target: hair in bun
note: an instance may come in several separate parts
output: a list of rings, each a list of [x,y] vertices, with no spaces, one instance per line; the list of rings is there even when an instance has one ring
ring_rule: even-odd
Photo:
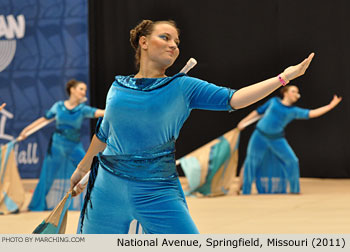
[[[139,40],[141,36],[147,36],[151,34],[153,30],[155,25],[162,23],[164,23],[172,25],[178,32],[179,34],[179,30],[176,25],[176,24],[173,20],[161,21],[143,20],[137,26],[130,30],[130,42],[135,51],[135,64],[138,70],[140,63],[141,51],[139,45]]]

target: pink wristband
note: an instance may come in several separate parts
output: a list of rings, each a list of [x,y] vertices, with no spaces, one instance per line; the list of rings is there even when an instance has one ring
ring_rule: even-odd
[[[283,86],[284,86],[288,83],[281,77],[281,74],[279,74],[278,77],[278,79],[282,85]]]

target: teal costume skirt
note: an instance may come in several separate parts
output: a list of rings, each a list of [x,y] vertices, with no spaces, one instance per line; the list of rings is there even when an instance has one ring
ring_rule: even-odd
[[[70,188],[70,179],[77,166],[85,154],[82,143],[80,141],[80,135],[78,131],[72,130],[60,131],[56,130],[52,136],[48,148],[41,170],[39,181],[34,192],[30,203],[28,209],[32,211],[45,211],[54,209],[66,194]],[[73,198],[68,210],[73,210],[80,211],[82,206],[83,200],[84,198],[82,194],[77,197]]]
[[[258,193],[287,193],[289,188],[290,193],[300,193],[299,178],[299,162],[297,157],[282,133],[270,135],[263,132],[257,128],[253,133],[248,144],[247,155],[244,164],[244,171],[243,186],[242,190],[243,194],[250,194],[251,192],[252,183],[255,182]]]

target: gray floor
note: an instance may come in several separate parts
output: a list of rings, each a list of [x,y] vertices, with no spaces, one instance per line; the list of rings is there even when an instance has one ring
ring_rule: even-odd
[[[221,234],[230,233],[240,234],[287,233],[332,233],[336,234],[345,233],[350,233],[350,179],[315,179],[301,178],[301,187],[302,193],[299,195],[257,195],[241,196],[231,195],[222,197],[206,198],[195,198],[191,197],[187,199],[191,214],[201,233]],[[0,216],[0,233],[31,233],[34,229],[50,212],[24,212],[14,215]],[[68,219],[67,233],[75,233],[79,212],[69,212]],[[26,205],[28,204],[36,182],[32,180],[23,180],[26,191]]]

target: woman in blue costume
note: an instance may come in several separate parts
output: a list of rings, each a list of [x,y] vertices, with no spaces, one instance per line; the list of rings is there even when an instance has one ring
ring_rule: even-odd
[[[183,124],[193,109],[229,111],[247,106],[263,98],[281,86],[281,79],[286,82],[303,74],[311,61],[313,53],[299,65],[287,68],[279,77],[272,78],[236,91],[222,87],[182,74],[177,74],[171,77],[165,76],[166,69],[171,66],[179,55],[179,33],[174,21],[157,21],[144,20],[130,32],[130,42],[136,52],[135,57],[139,69],[136,75],[126,76],[116,76],[107,96],[105,115],[93,138],[87,153],[78,166],[71,179],[72,188],[91,169],[84,206],[80,221],[82,233],[127,233],[131,222],[134,218],[141,224],[145,233],[165,234],[174,233],[199,233],[189,213],[175,166],[175,141]],[[78,185],[77,194],[84,188]]]
[[[287,193],[287,184],[289,183],[289,193],[300,193],[299,178],[299,166],[298,159],[290,146],[284,136],[284,130],[288,123],[295,119],[306,119],[318,117],[333,109],[341,100],[341,98],[334,96],[332,101],[327,105],[313,110],[303,109],[293,105],[300,97],[299,90],[296,86],[292,85],[281,88],[282,99],[275,97],[271,98],[264,104],[253,111],[246,117],[239,122],[238,129],[243,131],[246,122],[263,115],[263,116],[257,124],[256,128],[251,137],[248,146],[246,159],[240,173],[242,190],[242,194],[250,194],[252,183],[255,181],[258,193]]]
[[[64,196],[70,187],[70,178],[78,164],[84,156],[85,152],[80,141],[80,131],[84,118],[92,118],[104,116],[104,110],[97,109],[80,102],[85,99],[87,87],[85,83],[75,80],[69,80],[66,85],[66,90],[69,95],[69,99],[65,101],[58,101],[48,110],[44,117],[38,119],[22,130],[20,137],[24,139],[26,136],[26,132],[40,124],[53,118],[56,118],[56,129],[52,136],[45,159],[44,158],[39,180],[30,203],[28,209],[32,211],[41,211],[53,209],[60,201]],[[69,209],[74,210],[81,210],[83,200],[82,196],[73,199]]]

